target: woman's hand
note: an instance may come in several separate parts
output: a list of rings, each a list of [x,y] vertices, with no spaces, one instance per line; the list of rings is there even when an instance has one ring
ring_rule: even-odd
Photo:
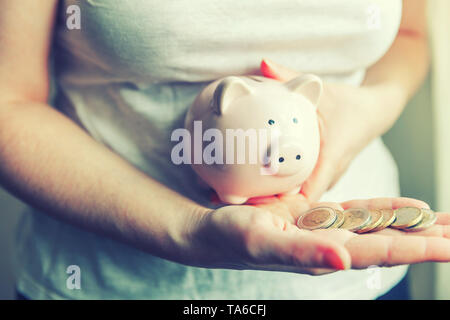
[[[279,198],[271,198],[268,202],[252,206],[227,206],[206,214],[191,237],[191,246],[186,252],[189,257],[188,264],[206,267],[284,271],[312,274],[321,274],[350,268],[359,269],[374,265],[387,266],[433,261],[450,262],[450,213],[438,213],[438,222],[426,231],[409,233],[391,229],[361,235],[340,229],[310,231],[299,229],[295,224],[300,214],[310,208],[324,205],[343,210],[350,207],[375,208],[396,208],[405,206],[428,207],[423,201],[405,198],[385,198],[366,200],[356,200],[343,203],[318,203],[310,204],[301,194],[293,196],[287,196]]]
[[[381,87],[357,87],[349,85],[332,83],[324,83],[324,90],[319,102],[318,111],[321,139],[321,146],[318,161],[313,172],[303,185],[301,193],[310,201],[317,201],[325,191],[332,187],[346,170],[353,159],[370,141],[384,132],[391,124],[386,122],[385,115],[379,111],[379,107],[383,102],[379,100]],[[264,76],[287,82],[300,74],[265,59],[261,65],[261,71]]]

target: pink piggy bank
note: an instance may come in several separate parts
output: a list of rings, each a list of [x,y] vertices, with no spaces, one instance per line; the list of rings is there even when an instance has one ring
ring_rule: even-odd
[[[320,137],[317,113],[317,104],[322,91],[322,82],[317,76],[306,74],[284,83],[268,78],[257,76],[232,76],[220,79],[208,85],[197,97],[188,112],[185,121],[185,127],[191,134],[191,166],[204,182],[215,190],[221,201],[230,204],[243,204],[250,198],[282,194],[294,194],[299,192],[302,184],[310,175],[317,161],[320,147]]]

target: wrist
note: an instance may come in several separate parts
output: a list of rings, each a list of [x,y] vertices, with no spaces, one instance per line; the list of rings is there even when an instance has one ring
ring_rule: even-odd
[[[172,190],[150,179],[145,174],[140,174],[138,178],[132,182],[133,188],[124,188],[120,197],[115,199],[118,210],[117,224],[116,228],[121,238],[130,244],[148,253],[161,258],[181,263],[187,264],[187,260],[194,252],[192,248],[192,236],[210,210],[186,198]]]
[[[209,216],[214,210],[195,204],[190,207],[185,209],[183,213],[183,218],[180,217],[177,224],[168,230],[168,234],[173,251],[175,256],[175,260],[182,263],[190,265],[195,265],[200,261],[197,261],[199,255],[201,255],[204,250],[202,243],[199,239],[204,231],[206,222]]]

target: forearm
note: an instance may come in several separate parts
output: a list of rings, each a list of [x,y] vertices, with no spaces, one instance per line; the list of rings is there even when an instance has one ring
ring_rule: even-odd
[[[188,216],[203,215],[207,210],[171,190],[145,175],[105,147],[98,143],[66,117],[45,104],[26,102],[0,103],[0,181],[8,189],[20,198],[56,218],[131,244],[161,257],[179,261],[179,250],[184,244],[186,234],[191,226],[183,225],[188,221],[195,223],[196,219],[182,219]]]
[[[429,55],[427,37],[422,34],[408,32],[400,30],[399,34],[392,46],[385,56],[374,65],[368,69],[362,86],[392,86],[397,88],[397,89],[405,102],[412,97],[424,79],[428,71],[429,65]]]
[[[386,55],[368,70],[362,86],[374,92],[378,106],[374,109],[375,113],[370,115],[376,120],[380,120],[381,125],[379,134],[382,134],[390,128],[400,115],[409,100],[415,93],[425,78],[429,68],[429,56],[428,41],[426,33],[424,14],[418,16],[417,12],[421,10],[425,11],[425,2],[417,2],[415,7],[413,3],[409,2],[406,4],[412,8],[406,6],[402,25],[395,41]],[[417,24],[413,26],[409,26],[413,23]]]

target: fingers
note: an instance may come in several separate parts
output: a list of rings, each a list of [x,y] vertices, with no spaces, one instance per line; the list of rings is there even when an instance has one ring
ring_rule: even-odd
[[[300,229],[287,220],[264,209],[252,207],[241,206],[237,212],[238,206],[229,206],[217,210],[213,226],[217,225],[220,228],[213,228],[218,230],[208,239],[213,240],[219,239],[222,232],[226,242],[220,241],[220,245],[233,256],[240,252],[242,257],[240,260],[249,268],[259,268],[263,266],[278,266],[275,270],[285,271],[291,267],[298,272],[305,268],[321,268],[339,270],[348,269],[351,264],[350,256],[347,250],[343,245],[332,240],[318,236],[309,231]],[[211,228],[207,228],[210,235]]]
[[[443,262],[450,262],[450,213],[437,212],[437,223],[424,231],[408,232],[388,228],[377,232],[360,235],[342,229],[318,230],[311,231],[301,230],[289,224],[289,228],[278,228],[276,233],[264,232],[264,238],[269,242],[259,241],[262,247],[270,249],[269,259],[262,260],[260,266],[278,264],[277,270],[313,274],[320,274],[335,270],[345,269],[349,267],[356,269],[366,268],[372,265],[389,266],[419,263],[428,261]],[[406,206],[428,208],[427,204],[423,201],[407,198],[378,198],[374,199],[348,201],[341,204],[333,203],[314,203],[309,207],[328,206],[339,210],[353,207],[360,207],[369,209],[384,208],[394,209]],[[304,198],[300,197],[282,197],[283,203],[292,211],[300,204],[307,204]]]
[[[433,226],[421,231],[406,231],[396,230],[391,228],[385,229],[380,231],[380,234],[393,236],[395,235],[414,236],[437,237],[450,239],[450,226],[448,225],[435,225]]]
[[[332,202],[317,202],[319,203],[314,203],[311,207],[311,208],[322,207],[328,207],[332,208],[336,210],[343,211],[343,210],[342,206],[338,203]]]
[[[419,263],[428,261],[441,262],[450,262],[450,240],[445,238],[433,237],[409,236],[400,235],[398,236],[388,236],[377,234],[357,235],[346,242],[345,246],[350,253],[352,260],[352,268],[366,268],[371,265],[388,266]]]
[[[426,230],[415,233],[410,233],[392,229],[387,229],[377,232],[360,235],[344,230],[317,230],[316,234],[341,244],[345,246],[350,254],[352,263],[352,268],[357,269],[366,268],[372,265],[389,266],[419,263],[428,261],[441,262],[450,262],[450,231],[448,225],[436,225]]]
[[[450,213],[436,212],[437,218],[436,224],[443,225],[450,225]]]
[[[260,205],[269,204],[279,202],[279,198],[276,196],[265,196],[263,197],[259,197],[249,198],[246,204],[251,205],[257,206]]]
[[[353,200],[341,203],[341,204],[344,209],[353,208],[380,209],[395,209],[403,207],[429,208],[428,204],[420,200],[410,198],[398,197],[396,198],[379,198],[359,200]]]
[[[294,226],[286,232],[279,231],[277,232],[265,232],[264,237],[258,240],[260,251],[256,255],[264,260],[258,263],[263,265],[275,263],[286,266],[293,266],[301,269],[308,268],[315,268],[339,270],[349,269],[351,262],[350,256],[347,250],[340,244],[333,240],[321,237],[309,231],[299,229]]]
[[[270,78],[282,81],[288,81],[300,75],[300,73],[289,69],[274,62],[268,59],[263,59],[260,66],[261,72],[264,76]]]
[[[336,173],[334,168],[329,161],[323,161],[323,158],[319,158],[319,161],[312,173],[310,177],[305,181],[302,187],[301,192],[309,201],[313,202],[318,201],[328,188],[330,184]]]
[[[314,276],[328,274],[335,272],[339,270],[323,268],[304,268],[288,266],[270,265],[261,265],[254,268],[258,270],[275,271],[273,270],[284,272],[288,272],[304,274],[312,275]]]

